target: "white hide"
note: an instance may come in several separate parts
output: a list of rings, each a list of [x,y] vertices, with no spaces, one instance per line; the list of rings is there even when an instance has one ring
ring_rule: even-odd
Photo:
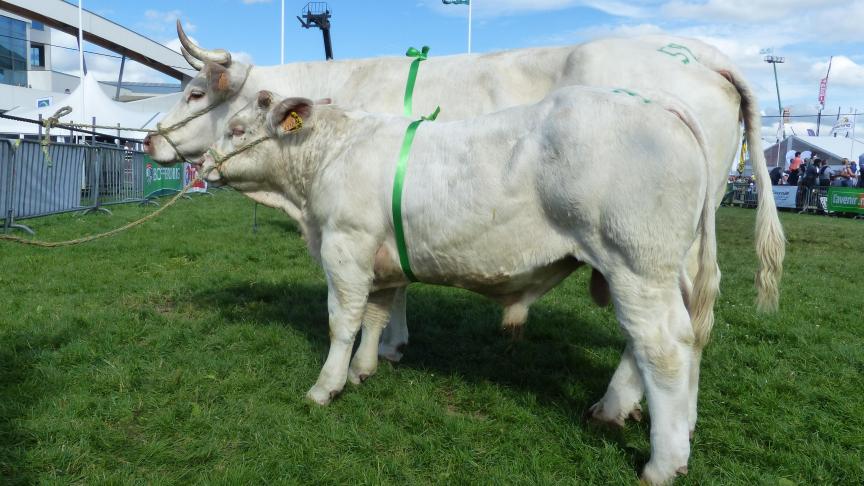
[[[719,277],[715,261],[713,184],[700,128],[684,105],[657,92],[631,96],[602,89],[571,87],[558,90],[537,104],[509,109],[467,121],[422,123],[418,129],[408,167],[403,198],[403,216],[411,266],[420,281],[471,289],[509,306],[528,306],[585,261],[608,279],[616,312],[629,342],[633,362],[640,373],[652,414],[652,455],[642,478],[659,485],[686,469],[689,450],[690,365],[693,359],[694,327],[709,325]],[[206,155],[201,169],[211,182],[226,183],[246,193],[255,192],[300,207],[312,255],[318,257],[327,275],[331,344],[327,360],[308,397],[323,405],[342,390],[347,378],[360,379],[374,372],[374,366],[359,349],[349,367],[350,352],[361,325],[365,326],[361,348],[376,344],[396,290],[408,283],[399,266],[394,240],[391,201],[396,160],[409,119],[344,111],[337,107],[316,107],[298,132],[278,133],[288,106],[300,106],[297,98],[280,101],[265,93],[265,103],[253,102],[233,118],[215,149],[226,154],[272,131],[280,135],[218,165]],[[688,251],[698,236],[702,243],[693,299],[704,302],[692,325],[679,287]]]

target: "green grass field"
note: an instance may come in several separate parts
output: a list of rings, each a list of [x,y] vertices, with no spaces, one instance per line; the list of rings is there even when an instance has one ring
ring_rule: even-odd
[[[587,294],[588,271],[582,269],[534,306],[523,341],[513,343],[499,331],[500,308],[480,297],[464,291],[419,285],[410,288],[408,310],[411,343],[402,364],[382,363],[378,374],[359,387],[350,386],[327,408],[310,405],[302,398],[315,379],[327,350],[326,289],[320,269],[310,259],[293,223],[281,212],[259,208],[259,231],[251,233],[252,203],[237,193],[221,190],[217,196],[184,200],[155,221],[114,238],[68,249],[46,250],[0,242],[0,481],[11,484],[360,483],[389,484],[633,484],[649,454],[648,423],[630,424],[621,432],[583,421],[582,415],[603,393],[625,344],[611,310],[594,307]],[[718,214],[720,261],[723,276],[713,339],[704,359],[698,423],[688,475],[676,484],[864,484],[864,221],[782,213],[788,243],[780,313],[764,317],[754,312],[753,210],[722,208]],[[130,206],[114,207],[115,215],[64,215],[28,221],[44,240],[66,239],[112,228],[152,210]]]

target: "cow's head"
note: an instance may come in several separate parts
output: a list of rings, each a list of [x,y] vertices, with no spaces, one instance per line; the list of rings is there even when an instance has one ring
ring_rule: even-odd
[[[201,169],[207,181],[218,184],[229,184],[242,191],[273,189],[287,173],[282,164],[282,151],[285,147],[302,143],[308,134],[313,122],[313,101],[305,98],[285,98],[265,90],[258,93],[257,98],[231,117],[219,139],[201,160]],[[321,100],[318,104],[329,103],[329,100]]]
[[[181,51],[188,63],[200,72],[188,84],[183,92],[182,97],[160,122],[160,132],[152,134],[145,139],[145,149],[155,161],[163,163],[170,163],[185,158],[194,160],[200,157],[218,137],[220,131],[231,112],[244,102],[241,91],[245,85],[251,66],[232,61],[230,53],[222,49],[208,50],[195,45],[185,34],[178,19],[177,24],[178,35],[182,45]]]

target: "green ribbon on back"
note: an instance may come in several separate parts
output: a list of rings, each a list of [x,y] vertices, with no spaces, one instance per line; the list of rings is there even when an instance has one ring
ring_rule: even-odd
[[[412,47],[407,50],[406,56],[415,58],[410,67],[404,98],[404,115],[409,117],[412,116],[413,108],[413,93],[420,62],[427,59],[427,56],[430,48],[424,45],[420,51]]]
[[[392,205],[393,220],[396,243],[400,262],[403,272],[412,283],[418,281],[411,268],[405,239],[402,214],[402,197],[409,156],[417,128],[424,121],[434,121],[440,112],[440,106],[433,113],[409,124],[406,130],[400,152],[393,184]]]

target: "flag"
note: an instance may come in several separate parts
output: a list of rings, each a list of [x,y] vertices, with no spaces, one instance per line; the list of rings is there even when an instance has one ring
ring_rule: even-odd
[[[827,90],[827,84],[828,80],[827,77],[821,79],[820,84],[818,100],[819,104],[824,107]]]

